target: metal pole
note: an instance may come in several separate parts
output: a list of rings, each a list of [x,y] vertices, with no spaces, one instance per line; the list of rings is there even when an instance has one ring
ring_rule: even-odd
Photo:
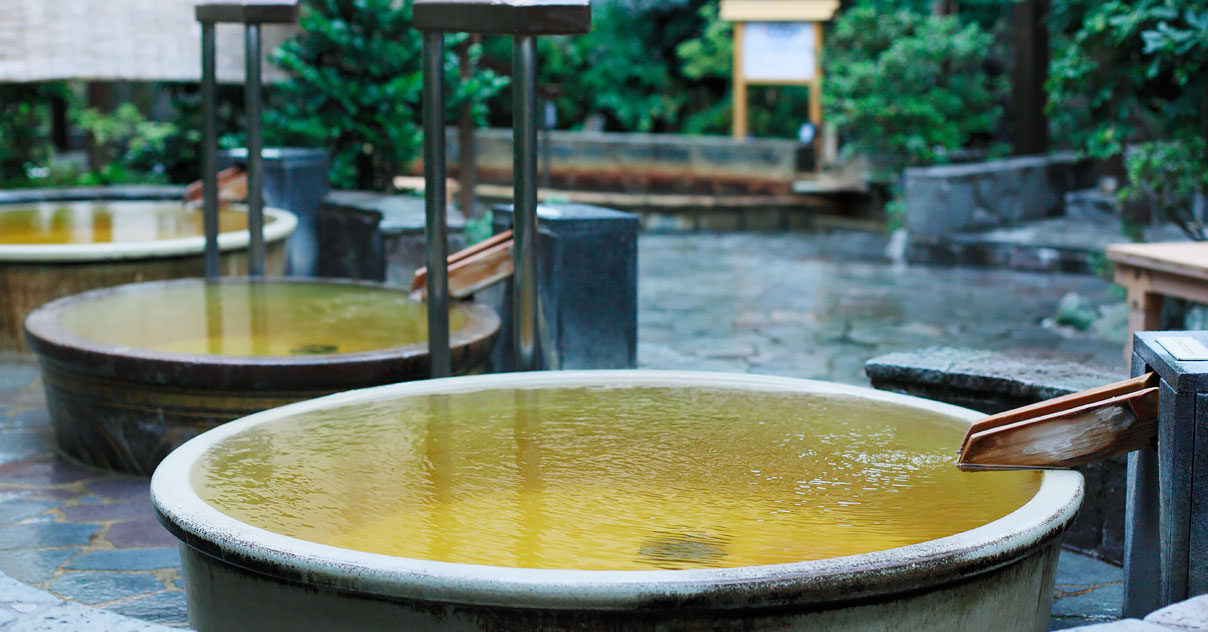
[[[447,269],[447,228],[443,59],[444,55],[444,32],[425,31],[423,38],[423,84],[424,164],[427,255],[428,338],[432,378],[447,377],[451,371],[449,336],[449,303]]]
[[[203,212],[205,239],[205,274],[208,279],[217,278],[220,274],[220,256],[218,246],[219,223],[218,218],[217,161],[216,100],[215,24],[211,22],[202,22],[202,76],[201,81],[203,134],[202,147]]]
[[[537,163],[536,38],[532,36],[513,36],[513,86],[514,200],[515,269],[514,278],[514,339],[517,371],[537,370],[536,346],[538,297],[537,288]]]
[[[265,248],[263,234],[263,207],[262,190],[263,175],[261,102],[260,25],[256,23],[248,23],[245,28],[246,57],[245,98],[245,110],[247,118],[247,180],[248,228],[250,235],[248,258],[249,276],[260,277],[265,275]]]

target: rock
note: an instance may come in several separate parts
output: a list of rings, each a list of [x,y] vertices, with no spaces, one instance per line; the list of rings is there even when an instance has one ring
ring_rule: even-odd
[[[1098,310],[1088,299],[1074,292],[1069,292],[1060,299],[1057,309],[1056,323],[1060,325],[1068,325],[1083,331],[1087,329],[1098,319]]]
[[[1067,632],[1173,632],[1169,628],[1135,619],[1125,619],[1109,623],[1105,623],[1071,628],[1066,628]]]
[[[1208,631],[1208,595],[1202,595],[1197,597],[1167,606],[1152,613],[1145,617],[1145,622],[1167,626],[1180,631],[1192,631],[1201,632]]]
[[[1100,316],[1091,324],[1091,331],[1100,338],[1117,342],[1123,346],[1128,340],[1130,335],[1128,324],[1129,312],[1127,303],[1123,301],[1112,305],[1099,307]]]

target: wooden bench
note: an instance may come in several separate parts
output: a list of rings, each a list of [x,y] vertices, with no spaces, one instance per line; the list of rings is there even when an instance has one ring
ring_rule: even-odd
[[[1138,331],[1153,331],[1161,328],[1161,313],[1165,297],[1174,297],[1201,303],[1208,303],[1208,242],[1162,242],[1137,244],[1115,244],[1107,247],[1107,258],[1115,264],[1115,282],[1126,288],[1129,311],[1129,325],[1130,335],[1125,351],[1126,360],[1131,359],[1132,333]]]

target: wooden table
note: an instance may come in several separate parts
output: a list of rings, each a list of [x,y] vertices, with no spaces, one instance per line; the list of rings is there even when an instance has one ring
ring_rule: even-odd
[[[1109,246],[1106,253],[1109,260],[1115,264],[1115,282],[1126,288],[1129,311],[1129,326],[1130,334],[1125,351],[1126,361],[1131,360],[1132,332],[1160,329],[1162,308],[1165,297],[1170,296],[1201,303],[1208,303],[1208,242],[1162,242],[1164,243],[1117,244]]]

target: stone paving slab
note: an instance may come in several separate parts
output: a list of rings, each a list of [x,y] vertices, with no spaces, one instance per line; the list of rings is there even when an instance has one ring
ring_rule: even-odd
[[[93,631],[118,632],[156,632],[180,629],[166,627],[138,619],[130,618],[114,612],[64,601],[45,591],[34,588],[0,573],[0,632],[70,632]]]
[[[1148,615],[1143,620],[1127,619],[1104,624],[1077,627],[1070,629],[1085,632],[1208,632],[1208,595],[1201,595],[1184,601],[1167,606]]]
[[[1159,609],[1145,617],[1146,622],[1158,624],[1181,630],[1195,631],[1200,632],[1208,631],[1208,595],[1203,595]]]

